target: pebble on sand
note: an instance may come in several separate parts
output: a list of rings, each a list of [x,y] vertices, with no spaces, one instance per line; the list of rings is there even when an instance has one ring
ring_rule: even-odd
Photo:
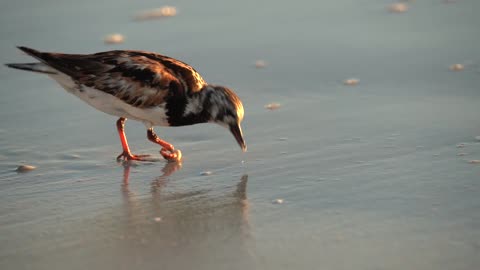
[[[265,68],[267,65],[267,63],[263,60],[257,60],[255,63],[255,67],[259,69],[261,68]]]
[[[284,200],[282,199],[276,199],[271,202],[274,204],[283,204],[284,202]]]
[[[408,6],[406,3],[392,3],[394,4],[390,4],[387,9],[388,9],[389,12],[394,13],[403,13],[407,11],[408,11],[409,7]]]
[[[464,70],[464,65],[460,64],[454,64],[452,65],[448,68],[452,71],[460,71]]]
[[[353,86],[357,85],[359,83],[359,79],[351,78],[349,79],[344,80],[344,85]]]
[[[125,38],[123,35],[117,33],[115,34],[111,34],[105,37],[104,39],[104,43],[107,44],[120,44],[124,42]]]
[[[135,19],[140,21],[145,20],[157,19],[167,17],[171,17],[176,16],[177,12],[176,8],[172,6],[163,6],[163,7],[142,12],[136,16],[135,15]]]
[[[274,110],[279,109],[281,105],[278,103],[270,103],[264,106],[264,107],[269,110]]]
[[[474,164],[480,164],[480,160],[470,160],[469,163]]]
[[[28,172],[36,169],[36,167],[31,165],[20,165],[16,170],[17,172],[22,173]]]

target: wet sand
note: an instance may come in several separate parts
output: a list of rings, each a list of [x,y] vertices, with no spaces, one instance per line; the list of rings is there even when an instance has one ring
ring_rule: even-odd
[[[115,128],[115,119],[88,107],[44,76],[0,68],[0,249],[0,269],[410,269],[476,269],[480,263],[480,198],[480,166],[469,161],[480,159],[480,128],[478,117],[480,111],[478,33],[480,1],[411,1],[408,11],[397,15],[388,12],[389,1],[306,1],[287,3],[249,1],[232,3],[176,1],[177,15],[165,19],[139,22],[132,20],[137,12],[159,7],[157,2],[40,1],[25,0],[0,4],[0,63],[33,61],[15,50],[15,45],[24,45],[43,50],[71,52],[94,52],[113,49],[146,49],[173,56],[193,65],[210,82],[232,86],[245,103],[244,131],[249,151],[243,155],[230,134],[222,127],[207,124],[180,128],[155,128],[158,134],[182,150],[184,157],[182,164],[168,164],[162,160],[125,166],[113,160],[121,151]],[[126,130],[133,152],[159,155],[159,149],[146,140],[144,125],[128,120]],[[106,46],[102,39],[111,32],[126,36],[124,44]],[[38,167],[24,174],[14,171],[23,163]],[[269,64],[260,69],[253,64],[260,59]],[[345,79],[359,79],[356,85],[344,85]],[[281,104],[276,110],[265,109],[265,104]],[[465,67],[460,71],[449,70],[455,63]]]

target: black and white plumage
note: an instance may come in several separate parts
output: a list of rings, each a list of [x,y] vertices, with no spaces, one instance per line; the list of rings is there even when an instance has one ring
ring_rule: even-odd
[[[37,59],[40,63],[7,64],[8,67],[43,73],[54,79],[66,90],[97,109],[111,115],[118,116],[117,126],[124,152],[119,156],[129,160],[142,160],[142,156],[138,156],[131,154],[123,129],[125,120],[129,118],[143,122],[146,126],[149,140],[161,145],[162,149],[161,154],[168,159],[177,158],[173,146],[157,137],[153,131],[153,126],[180,126],[211,122],[219,124],[229,129],[242,149],[246,151],[246,145],[244,141],[240,124],[243,119],[244,111],[242,103],[236,94],[226,87],[207,84],[201,76],[190,66],[178,60],[152,52],[121,50],[103,52],[92,54],[69,54],[41,52],[25,47],[17,47],[21,50]]]

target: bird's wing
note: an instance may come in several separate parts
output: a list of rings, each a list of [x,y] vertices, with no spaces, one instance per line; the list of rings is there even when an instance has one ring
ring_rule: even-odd
[[[190,92],[199,91],[206,83],[198,73],[190,66],[175,59],[158,54],[140,51],[111,51],[85,55],[72,54],[50,53],[39,52],[25,47],[18,47],[22,50],[57,70],[68,75],[78,83],[104,92],[113,95],[134,106],[142,108],[150,107],[162,104],[168,96],[183,96]]]

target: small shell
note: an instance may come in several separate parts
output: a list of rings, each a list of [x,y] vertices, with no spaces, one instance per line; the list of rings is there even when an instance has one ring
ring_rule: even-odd
[[[154,220],[156,222],[161,222],[162,220],[162,218],[160,217],[155,217]]]
[[[105,37],[104,39],[104,43],[107,44],[118,44],[123,43],[125,39],[123,35],[116,33],[118,34],[111,34]]]
[[[76,160],[81,159],[81,156],[77,154],[67,154],[63,155],[63,158],[69,160]]]
[[[145,11],[139,14],[134,18],[137,20],[148,20],[161,18],[166,17],[171,17],[176,16],[177,12],[176,8],[172,6],[163,6],[163,7],[147,11]]]
[[[255,63],[255,67],[259,69],[261,68],[265,68],[267,65],[267,63],[263,60],[257,60]]]
[[[408,11],[409,8],[407,4],[405,3],[394,3],[390,5],[389,4],[388,8],[387,8],[389,12],[394,13],[403,13],[407,11]]]
[[[271,202],[274,204],[283,204],[284,202],[284,200],[279,198],[280,199],[275,199]]]
[[[36,169],[36,167],[31,165],[21,165],[15,170],[20,173],[24,173],[29,172]]]
[[[160,12],[161,16],[167,17],[171,17],[176,15],[177,13],[177,11],[175,7],[171,6],[165,6],[161,8],[160,7]]]
[[[344,80],[344,85],[353,86],[357,85],[359,83],[359,79],[351,78],[349,79]]]
[[[452,65],[448,68],[452,71],[460,71],[464,70],[464,65],[460,64],[454,64]]]
[[[274,110],[279,109],[281,105],[278,103],[270,103],[264,106],[264,107],[269,110]]]

